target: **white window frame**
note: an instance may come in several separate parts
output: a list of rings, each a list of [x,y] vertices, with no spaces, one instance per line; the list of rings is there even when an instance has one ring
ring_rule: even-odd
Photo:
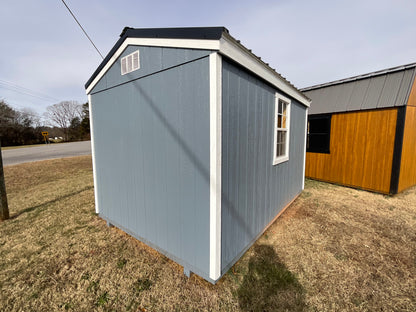
[[[274,129],[273,152],[273,166],[289,160],[289,147],[290,141],[289,143],[290,133],[290,126],[291,104],[291,100],[277,93],[275,95],[274,125]],[[287,106],[286,109],[286,128],[278,128],[278,108],[279,100],[285,102]],[[284,155],[276,156],[277,148],[277,134],[278,130],[286,132],[286,141],[285,150]]]
[[[121,71],[121,75],[124,75],[132,72],[136,70],[140,69],[140,54],[139,50],[137,50],[132,53],[121,58],[121,64],[120,62]],[[134,61],[137,60],[137,62]]]

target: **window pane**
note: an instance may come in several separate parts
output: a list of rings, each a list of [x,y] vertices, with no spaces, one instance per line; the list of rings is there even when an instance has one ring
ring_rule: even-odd
[[[281,133],[278,129],[276,136],[276,142],[277,144],[281,143]]]
[[[282,122],[282,128],[285,128],[286,130],[286,122],[287,116],[285,115],[283,115]]]
[[[329,149],[329,135],[327,134],[310,134],[309,137],[309,146],[310,150],[312,148],[315,150],[320,151],[324,151]]]
[[[277,143],[276,150],[276,157],[279,157],[281,154],[280,155],[281,151],[280,146],[282,145],[278,144]]]
[[[276,157],[282,156],[285,155],[286,147],[287,133],[286,131],[278,130],[276,134]]]
[[[278,115],[277,118],[277,126],[278,128],[282,128],[282,115]]]
[[[331,152],[330,151],[330,137],[331,119],[331,115],[324,115],[322,116],[310,116],[308,123],[309,127],[308,131],[308,135],[307,152],[327,153]]]
[[[282,108],[282,102],[280,99],[278,102],[278,114],[282,114],[283,109]]]
[[[309,119],[309,132],[312,133],[329,133],[330,131],[330,118],[326,117],[322,118]]]

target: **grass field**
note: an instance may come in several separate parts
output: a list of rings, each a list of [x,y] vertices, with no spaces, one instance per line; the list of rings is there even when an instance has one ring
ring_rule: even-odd
[[[94,212],[93,183],[90,156],[62,159],[5,167],[5,174],[11,219],[0,223],[0,311],[249,311],[416,311],[416,187],[394,197],[390,197],[309,180],[303,193],[215,286],[194,275],[189,279],[184,276],[182,267],[116,228],[109,228]]]

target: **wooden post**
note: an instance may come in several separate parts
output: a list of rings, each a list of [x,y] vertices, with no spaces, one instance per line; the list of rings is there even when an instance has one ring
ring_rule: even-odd
[[[1,148],[1,140],[0,142],[0,220],[4,220],[9,219],[9,212],[7,200],[7,196],[6,192],[4,176],[2,159]]]

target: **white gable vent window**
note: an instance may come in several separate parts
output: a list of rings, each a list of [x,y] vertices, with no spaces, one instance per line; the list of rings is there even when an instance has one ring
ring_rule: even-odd
[[[136,51],[126,56],[121,59],[121,75],[124,75],[139,69],[140,67],[139,54],[139,50]]]

